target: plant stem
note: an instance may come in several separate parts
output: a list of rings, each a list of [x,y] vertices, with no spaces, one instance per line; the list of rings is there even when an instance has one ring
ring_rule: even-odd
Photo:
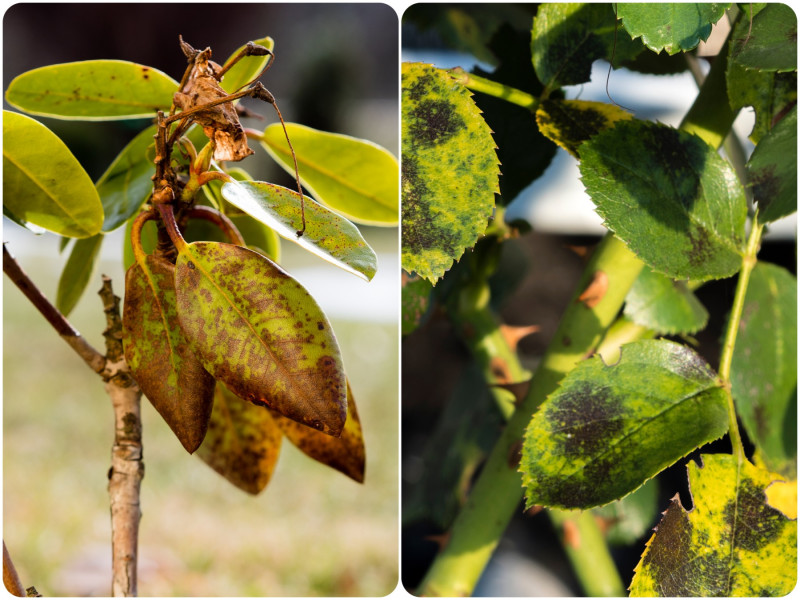
[[[523,496],[517,469],[523,434],[535,410],[556,387],[565,374],[590,353],[618,313],[628,289],[644,266],[617,238],[609,235],[605,237],[592,256],[574,298],[569,305],[551,344],[531,382],[530,391],[512,417],[489,457],[465,505],[453,525],[449,542],[436,559],[416,593],[427,596],[469,596]],[[591,307],[577,299],[582,291],[593,282],[598,271],[608,275],[608,285],[599,301]],[[625,592],[620,586],[617,596]]]
[[[753,219],[752,227],[742,261],[742,266],[739,272],[735,295],[726,330],[719,367],[719,376],[727,393],[729,424],[729,434],[734,452],[740,463],[744,460],[744,449],[738,426],[734,401],[731,391],[730,373],[735,345],[747,290],[751,273],[757,262],[757,257],[764,225],[757,223],[757,212]]]
[[[539,104],[539,99],[531,94],[509,86],[472,74],[468,73],[459,67],[449,70],[451,76],[469,89],[502,99],[535,112]]]

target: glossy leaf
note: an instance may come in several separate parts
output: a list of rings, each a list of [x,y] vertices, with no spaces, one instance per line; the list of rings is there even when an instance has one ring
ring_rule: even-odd
[[[214,396],[214,404],[205,439],[197,451],[197,456],[235,486],[251,494],[257,494],[265,488],[272,476],[279,457],[282,440],[282,433],[267,409],[242,400],[225,388],[222,384],[218,384]]]
[[[365,449],[361,425],[352,392],[348,381],[347,386],[347,418],[341,437],[336,438],[325,434],[282,416],[276,412],[272,412],[273,419],[285,436],[298,448],[307,455],[319,462],[339,471],[359,483],[363,483],[365,471]]]
[[[758,220],[762,223],[769,223],[793,213],[797,211],[797,110],[796,105],[788,114],[777,123],[767,135],[760,140],[746,166],[755,201],[759,206]]]
[[[646,46],[657,53],[663,50],[672,55],[694,49],[700,42],[708,39],[713,26],[724,14],[730,3],[659,3],[653,4],[631,3],[619,3],[617,7],[617,15],[622,21],[624,27],[632,38],[641,37]]]
[[[797,315],[797,282],[794,276],[779,266],[759,262],[752,272],[747,291],[732,361],[731,386],[738,413],[750,439],[760,452],[761,458],[770,470],[795,477],[796,457]]]
[[[3,204],[19,221],[33,224],[64,236],[82,238],[92,236],[100,232],[103,221],[103,208],[96,190],[90,178],[63,142],[47,128],[29,117],[4,110],[3,117]]]
[[[607,103],[573,100],[543,100],[536,112],[536,120],[542,134],[547,137],[578,159],[578,147],[584,142],[601,131],[612,127],[615,122],[622,120],[629,120],[633,118],[631,114],[619,107]]]
[[[425,280],[418,277],[412,277],[403,272],[402,277],[401,304],[401,329],[403,335],[407,335],[416,329],[422,322],[430,307],[431,301],[431,294],[433,287],[430,281]]]
[[[599,356],[584,361],[565,377],[558,390],[545,401],[530,423],[525,434],[521,465],[528,506],[540,505],[573,509],[602,505],[627,495],[646,481],[696,448],[725,434],[728,428],[725,393],[711,368],[692,350],[672,342],[647,340],[624,345],[618,362],[607,366]]]
[[[730,57],[735,63],[748,69],[763,71],[793,71],[797,69],[797,17],[790,5],[778,3],[769,3],[753,17],[752,24],[748,23],[748,35],[743,38],[733,37]]]
[[[580,146],[582,180],[606,225],[650,267],[675,279],[704,280],[727,277],[737,272],[742,260],[747,207],[744,191],[732,167],[708,145],[696,136],[659,124],[635,120],[619,122],[613,129],[602,132]]]
[[[173,431],[188,452],[194,452],[204,439],[210,418],[214,394],[214,380],[191,351],[179,324],[174,277],[175,266],[163,258],[148,254],[142,264],[135,264],[127,270],[123,317],[123,340],[126,359],[133,375],[142,391]]]
[[[65,119],[90,120],[110,120],[154,117],[157,110],[168,111],[172,103],[172,95],[177,89],[179,83],[157,69],[125,61],[115,60],[93,60],[45,66],[23,73],[11,81],[6,92],[6,99],[9,104],[27,113]]]
[[[463,253],[466,248],[473,246],[485,230],[494,207],[494,194],[499,192],[498,181],[499,171],[491,132],[471,99],[469,91],[444,71],[419,63],[404,63],[402,70],[402,267],[435,283]]]
[[[366,243],[358,229],[347,220],[317,203],[312,199],[304,196],[306,231],[300,238],[296,233],[301,227],[301,206],[298,192],[276,185],[263,182],[224,183],[221,194],[229,202],[254,218],[268,226],[281,236],[297,244],[327,261],[367,280],[371,280],[377,269],[377,258],[371,247]]]
[[[698,597],[721,596],[785,596],[795,587],[797,568],[797,523],[767,504],[765,490],[778,478],[771,473],[756,468],[745,460],[740,466],[732,455],[702,455],[703,467],[698,467],[693,461],[687,466],[693,507],[689,512],[684,509],[678,496],[673,499],[649,542],[635,573],[630,590],[632,596],[693,596]]]
[[[690,334],[702,330],[708,321],[708,312],[683,281],[675,281],[648,268],[644,268],[642,272],[631,287],[626,298],[624,312],[633,322],[662,334]]]
[[[15,215],[4,204],[3,209],[3,216],[20,226],[37,235],[40,235],[46,232],[47,230],[36,225],[22,220]],[[68,242],[72,238],[65,237],[61,239]],[[61,249],[63,250],[63,245]]]
[[[302,185],[322,204],[358,223],[391,226],[397,225],[399,216],[398,160],[385,149],[369,141],[343,135],[321,131],[297,124],[287,123],[286,128],[297,157],[299,173]],[[273,124],[266,128],[261,139],[262,144],[269,154],[289,173],[294,176],[294,164],[281,124]]]
[[[179,320],[191,347],[207,370],[239,397],[271,408],[292,419],[334,436],[341,434],[346,419],[346,387],[340,352],[329,322],[315,301],[302,286],[265,257],[239,246],[209,242],[195,242],[179,250],[176,268],[176,289]]]
[[[234,93],[257,77],[262,71],[267,64],[269,58],[268,54],[263,56],[247,56],[242,58],[232,67],[226,72],[220,84],[221,88],[229,93]],[[271,51],[274,49],[274,40],[268,36],[257,40],[253,40],[254,43],[264,47]],[[244,45],[232,53],[225,64],[239,53],[244,47]]]
[[[657,479],[651,479],[634,492],[622,499],[602,507],[592,509],[592,513],[599,521],[609,544],[614,545],[630,545],[649,532],[652,523],[659,510],[658,501],[658,495],[659,487]]]
[[[89,282],[94,271],[95,263],[104,239],[103,233],[91,237],[77,240],[73,246],[69,257],[61,274],[58,285],[56,297],[56,308],[65,316],[69,315],[83,294]]]
[[[623,35],[615,35],[615,21],[614,10],[611,4],[575,3],[542,3],[533,22],[531,52],[534,67],[539,78],[549,89],[588,82],[591,77],[591,65],[595,60],[603,58],[610,60],[613,53],[615,62],[631,59],[642,50],[642,46]]]

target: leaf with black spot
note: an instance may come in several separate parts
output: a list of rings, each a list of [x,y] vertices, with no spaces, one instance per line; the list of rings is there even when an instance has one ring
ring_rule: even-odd
[[[730,59],[739,65],[751,70],[768,71],[797,71],[797,17],[793,9],[787,4],[769,3],[752,18],[752,23],[748,23],[747,35],[743,37],[734,37],[731,46]]]
[[[645,340],[623,346],[619,362],[607,366],[599,356],[584,361],[568,374],[557,391],[543,403],[526,430],[521,463],[527,506],[540,505],[573,509],[603,505],[631,493],[646,481],[696,448],[722,436],[728,429],[726,396],[716,375],[706,363],[689,348],[663,340]]]
[[[432,282],[438,280],[464,252],[466,248],[473,246],[484,232],[494,209],[494,195],[499,192],[498,182],[499,170],[491,132],[467,89],[446,72],[429,65],[418,63],[404,63],[402,71],[402,267],[410,273],[416,273]]]
[[[797,523],[768,504],[767,497],[769,488],[777,484],[780,478],[745,461],[739,464],[733,455],[702,455],[703,467],[692,462],[687,466],[693,506],[692,510],[685,511],[677,494],[672,500],[640,560],[630,587],[631,596],[696,597],[734,597],[785,596],[795,587],[797,572]]]
[[[549,99],[541,102],[536,112],[536,122],[541,133],[574,156],[579,159],[578,148],[581,144],[600,132],[611,127],[618,121],[633,119],[632,115],[620,107],[606,103],[598,102],[574,100],[555,100]]]
[[[636,120],[618,122],[612,129],[604,130],[579,147],[581,179],[605,224],[644,262],[656,271],[677,279],[707,280],[728,277],[739,271],[743,256],[747,208],[744,190],[730,164],[718,155],[715,149],[696,136],[665,125]]]

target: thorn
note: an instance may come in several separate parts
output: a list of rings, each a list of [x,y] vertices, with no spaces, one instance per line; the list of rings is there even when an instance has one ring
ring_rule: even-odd
[[[441,534],[425,536],[424,539],[431,541],[435,543],[440,547],[440,551],[446,547],[449,542],[450,536],[451,538],[451,533],[448,531]]]
[[[519,341],[529,335],[539,331],[540,327],[536,325],[524,326],[511,326],[502,324],[500,327],[500,332],[513,351],[516,350]]]
[[[576,300],[584,303],[587,308],[592,309],[603,299],[608,289],[608,276],[604,271],[598,270],[593,275],[592,280]]]
[[[520,382],[498,383],[492,386],[504,389],[512,393],[514,397],[514,405],[518,407],[521,405],[530,388],[531,379]]]

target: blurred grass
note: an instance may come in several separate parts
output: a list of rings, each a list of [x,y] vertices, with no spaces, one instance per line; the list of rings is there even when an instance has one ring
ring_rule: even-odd
[[[396,324],[343,321],[332,318],[363,423],[367,452],[366,482],[362,486],[306,457],[285,441],[278,467],[266,490],[254,498],[234,488],[198,459],[188,455],[146,399],[142,403],[145,470],[141,498],[139,594],[143,596],[377,596],[389,594],[398,582],[398,341]],[[25,586],[35,585],[43,595],[108,595],[110,588],[110,521],[106,486],[114,417],[100,378],[90,371],[6,278],[4,282],[3,536]],[[96,348],[102,349],[103,314],[98,296],[101,272],[111,276],[118,296],[124,291],[121,263],[104,260],[70,319]],[[35,241],[48,247],[43,255],[26,255],[11,245],[9,249],[48,297],[54,299],[58,276],[66,255],[57,255],[57,241],[46,237]],[[369,240],[379,250],[396,251],[396,232],[384,229]],[[291,272],[291,244],[285,244],[284,266]]]

